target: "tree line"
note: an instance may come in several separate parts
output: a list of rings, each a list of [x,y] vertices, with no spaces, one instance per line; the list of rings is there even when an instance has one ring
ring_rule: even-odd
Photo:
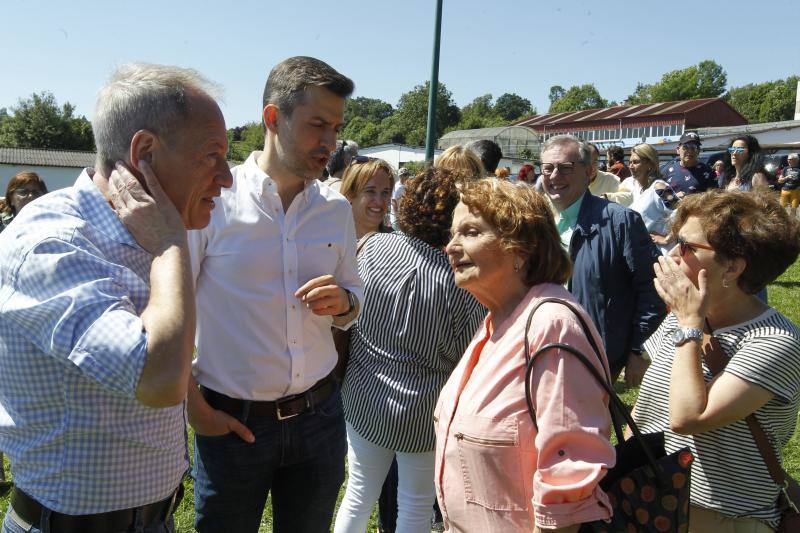
[[[618,105],[643,104],[701,98],[722,97],[751,123],[792,120],[794,112],[798,75],[793,75],[788,78],[727,88],[727,73],[716,61],[706,60],[689,67],[665,73],[659,81],[650,84],[639,82],[632,93],[621,103],[605,99],[591,82],[566,88],[559,85],[551,86],[548,113],[579,111]],[[94,142],[90,123],[84,116],[74,116],[74,106],[66,102],[60,107],[52,93],[43,92],[21,100],[10,111],[0,107],[0,146],[60,149],[94,151]],[[345,111],[345,126],[340,135],[344,139],[353,139],[363,147],[391,143],[421,146],[425,140],[429,81],[416,86],[401,96],[396,106],[376,98],[358,97],[347,100]],[[456,130],[503,126],[535,114],[536,109],[529,100],[515,93],[505,93],[495,99],[492,94],[483,94],[459,109],[445,84],[439,83],[435,123],[437,138],[450,131]],[[264,132],[260,123],[253,122],[228,130],[231,160],[244,160],[250,152],[263,146]]]

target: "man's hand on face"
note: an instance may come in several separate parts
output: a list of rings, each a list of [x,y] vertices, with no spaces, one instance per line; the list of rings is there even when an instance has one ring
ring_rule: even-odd
[[[303,304],[315,314],[320,316],[329,315],[338,315],[347,312],[350,306],[347,291],[338,285],[333,275],[324,275],[308,281],[295,292],[295,297],[299,298]]]
[[[186,246],[186,230],[180,214],[163,190],[158,180],[148,163],[142,160],[139,166],[150,193],[148,194],[140,182],[121,162],[117,162],[115,169],[109,178],[109,191],[112,204],[120,219],[142,248],[154,255],[158,256],[172,245]]]

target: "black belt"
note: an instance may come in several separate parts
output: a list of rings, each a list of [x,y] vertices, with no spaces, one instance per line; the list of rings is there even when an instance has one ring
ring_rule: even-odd
[[[50,530],[54,533],[104,533],[126,531],[134,525],[135,513],[138,509],[141,514],[141,521],[144,526],[149,526],[166,521],[178,505],[183,497],[183,487],[181,483],[173,493],[163,500],[136,508],[127,509],[87,515],[69,515],[51,511],[49,522]],[[18,516],[38,529],[42,529],[41,518],[44,507],[40,503],[24,492],[15,487],[11,495],[11,506]]]
[[[313,411],[315,406],[327,400],[335,392],[337,385],[336,379],[330,374],[318,382],[304,393],[285,397],[274,401],[252,401],[232,398],[208,388],[200,386],[201,393],[211,407],[225,412],[237,418],[244,416],[273,417],[282,420],[290,419],[309,411]]]

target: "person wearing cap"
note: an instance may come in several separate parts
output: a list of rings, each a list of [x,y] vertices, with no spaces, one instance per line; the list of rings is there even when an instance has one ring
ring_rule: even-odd
[[[678,197],[682,197],[686,195],[701,192],[718,187],[717,174],[707,165],[699,161],[698,157],[700,152],[701,144],[700,136],[696,132],[690,131],[684,133],[680,138],[677,150],[678,158],[661,169],[665,180],[675,192]]]
[[[788,162],[789,166],[784,169],[782,175],[778,179],[778,183],[781,187],[780,203],[783,208],[790,206],[791,212],[800,218],[797,208],[800,203],[800,157],[797,153],[793,153],[788,156]]]

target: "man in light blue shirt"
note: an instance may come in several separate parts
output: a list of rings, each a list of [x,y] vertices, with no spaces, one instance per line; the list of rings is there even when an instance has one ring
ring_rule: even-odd
[[[73,186],[34,200],[0,236],[0,405],[0,446],[10,457],[15,486],[2,531],[110,532],[115,531],[172,531],[172,512],[180,496],[181,481],[188,467],[185,405],[195,331],[195,308],[185,228],[203,228],[209,221],[215,198],[232,180],[225,158],[227,142],[223,116],[211,95],[214,87],[192,70],[143,64],[121,66],[99,94],[93,127],[98,151],[95,169],[85,168]]]

